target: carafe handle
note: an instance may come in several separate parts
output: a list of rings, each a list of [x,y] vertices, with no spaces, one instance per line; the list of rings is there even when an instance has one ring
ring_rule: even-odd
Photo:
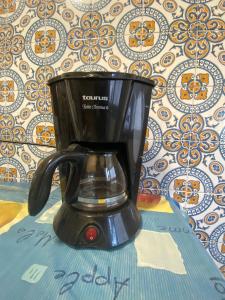
[[[46,158],[41,162],[34,175],[31,184],[28,199],[28,210],[30,215],[34,216],[42,210],[46,203],[48,199],[51,190],[52,178],[55,170],[59,164],[66,162],[72,162],[76,167],[76,177],[73,184],[77,185],[72,189],[77,191],[81,172],[82,171],[86,155],[85,153],[72,151],[69,149],[67,150],[59,151],[53,154]]]

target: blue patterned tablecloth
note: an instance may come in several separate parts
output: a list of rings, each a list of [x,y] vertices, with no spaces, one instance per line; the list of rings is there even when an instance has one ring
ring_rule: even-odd
[[[85,299],[98,300],[102,299],[113,300],[117,299],[128,300],[148,300],[191,299],[220,300],[225,299],[225,283],[220,273],[207,253],[195,236],[182,215],[177,208],[172,206],[173,213],[152,212],[142,211],[142,217],[143,221],[142,230],[159,233],[169,233],[175,242],[181,254],[185,268],[187,274],[177,274],[168,270],[151,267],[138,266],[137,250],[133,241],[119,249],[109,251],[89,250],[75,250],[62,243],[55,235],[51,224],[44,222],[42,217],[42,223],[35,222],[43,216],[43,212],[36,217],[24,216],[6,231],[0,234],[0,300],[26,300]],[[0,189],[0,227],[4,228],[14,217],[9,217],[8,221],[3,218],[1,224],[1,204],[8,203],[9,207],[15,203],[26,203],[28,194],[28,184],[1,184]],[[61,197],[58,189],[51,193],[50,199],[44,211],[50,210]],[[161,248],[167,261],[168,250],[166,244],[162,243]]]

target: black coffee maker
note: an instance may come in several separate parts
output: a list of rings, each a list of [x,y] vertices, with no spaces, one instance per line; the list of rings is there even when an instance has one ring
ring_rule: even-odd
[[[52,99],[56,137],[57,152],[42,161],[36,171],[31,184],[28,201],[29,215],[37,215],[47,202],[51,189],[52,177],[56,168],[59,167],[61,189],[62,193],[62,204],[54,219],[53,225],[56,235],[68,245],[76,247],[90,247],[102,249],[109,249],[121,245],[134,237],[140,226],[141,220],[140,215],[135,206],[137,197],[143,149],[152,89],[154,85],[153,81],[130,74],[102,72],[87,73],[73,72],[57,76],[49,81]]]

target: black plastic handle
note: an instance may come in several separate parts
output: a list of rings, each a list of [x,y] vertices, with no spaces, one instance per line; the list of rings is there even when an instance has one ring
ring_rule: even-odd
[[[77,173],[76,179],[73,184],[76,185],[72,190],[77,190],[78,188],[80,175],[82,168],[83,170],[84,161],[86,157],[86,153],[72,151],[70,149],[57,152],[44,159],[40,164],[35,173],[31,183],[28,199],[28,210],[30,215],[34,216],[42,210],[46,203],[48,199],[51,190],[52,178],[55,170],[59,164],[66,162],[73,162],[76,167],[76,175]]]

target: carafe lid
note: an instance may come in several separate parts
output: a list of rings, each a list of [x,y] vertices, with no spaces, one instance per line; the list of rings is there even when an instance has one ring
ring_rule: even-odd
[[[153,88],[155,85],[154,81],[147,78],[128,73],[112,72],[69,72],[57,76],[53,78],[48,81],[48,84],[51,84],[61,80],[68,79],[104,79],[123,80],[130,80],[137,81],[151,85],[152,85]]]

